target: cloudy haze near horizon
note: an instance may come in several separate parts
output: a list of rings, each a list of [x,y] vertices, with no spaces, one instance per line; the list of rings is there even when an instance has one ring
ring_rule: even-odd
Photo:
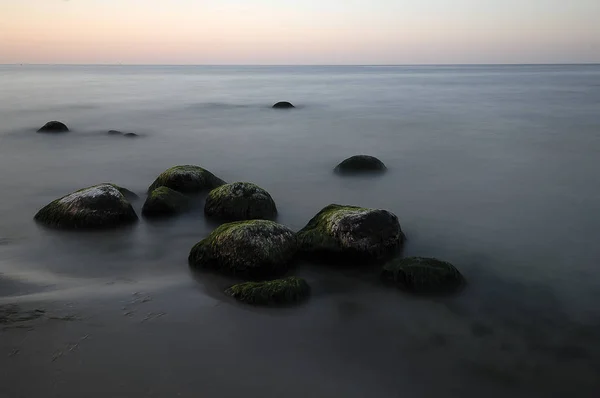
[[[600,62],[600,0],[559,1],[555,0],[320,0],[262,0],[256,1],[220,0],[0,0],[0,63],[93,64],[436,64],[475,63],[577,63]]]

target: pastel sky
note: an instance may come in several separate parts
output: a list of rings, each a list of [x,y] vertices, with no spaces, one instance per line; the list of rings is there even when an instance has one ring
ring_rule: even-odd
[[[464,63],[561,63],[600,62],[600,0],[0,0],[0,63],[203,64],[441,64]]]

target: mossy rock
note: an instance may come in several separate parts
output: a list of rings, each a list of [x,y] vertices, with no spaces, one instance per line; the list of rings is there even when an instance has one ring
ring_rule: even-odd
[[[299,302],[307,298],[310,292],[310,288],[308,284],[304,279],[296,277],[286,277],[288,278],[257,282],[246,282],[232,286],[225,291],[225,293],[238,300],[247,304],[271,306],[291,304]]]
[[[36,131],[39,133],[55,133],[68,132],[69,130],[67,126],[63,123],[58,121],[50,121]]]
[[[206,200],[204,212],[207,216],[232,221],[258,219],[269,219],[274,217],[277,213],[277,209],[275,203],[269,193],[255,184],[244,182],[237,182],[229,184],[223,185],[211,191]]]
[[[279,102],[273,105],[272,108],[277,109],[290,109],[295,108],[295,106],[289,102],[285,101],[281,101],[283,102]]]
[[[240,221],[224,224],[215,229],[208,237],[198,243],[192,248],[188,258],[190,266],[198,268],[213,270],[225,274],[253,278],[269,277],[283,274],[289,269],[297,251],[297,242],[295,233],[286,227],[271,221],[263,220],[252,220],[248,221]]]
[[[464,284],[464,279],[460,272],[450,263],[433,258],[413,257],[396,259],[388,263],[383,267],[382,278],[386,281],[395,283],[400,289],[417,294],[431,294],[450,293],[459,290]]]
[[[112,184],[105,183],[82,189],[67,195],[50,203],[39,211],[33,219],[48,226],[66,229],[88,229],[111,228],[135,222],[138,218],[131,205],[121,191],[130,192]]]
[[[303,229],[298,232],[298,241],[302,253],[332,262],[363,262],[371,260],[381,260],[392,254],[405,240],[405,236],[402,231],[397,216],[386,210],[331,204],[320,211]]]
[[[372,156],[364,155],[357,155],[346,159],[336,166],[334,170],[337,173],[347,173],[370,172],[383,172],[387,169],[383,162],[376,158]]]
[[[189,207],[189,198],[179,192],[163,186],[153,190],[148,196],[142,208],[142,214],[147,217],[158,217],[172,215],[180,213],[188,209]]]
[[[181,165],[172,167],[160,174],[148,189],[149,193],[158,187],[165,186],[179,192],[186,193],[196,193],[213,189],[226,183],[207,170],[198,166],[192,165]]]

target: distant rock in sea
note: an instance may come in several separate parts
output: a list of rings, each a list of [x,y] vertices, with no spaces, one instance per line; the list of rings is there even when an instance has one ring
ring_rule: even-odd
[[[131,138],[138,137],[139,135],[135,133],[124,133],[120,131],[116,130],[109,130],[108,133],[110,135],[121,135],[125,137]]]
[[[279,102],[273,105],[272,108],[277,109],[288,109],[295,108],[295,106],[289,102],[288,102],[282,101],[284,102]]]
[[[387,169],[383,162],[375,157],[367,155],[356,155],[346,159],[336,166],[334,170],[337,173],[347,173],[370,172],[383,172]]]
[[[63,123],[58,121],[50,121],[43,126],[39,129],[36,131],[39,133],[55,133],[68,132],[69,130],[67,126]]]

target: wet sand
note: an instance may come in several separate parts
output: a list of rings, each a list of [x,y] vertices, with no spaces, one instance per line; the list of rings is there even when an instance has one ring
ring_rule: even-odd
[[[170,278],[144,280],[118,279],[0,299],[0,394],[3,398],[44,397],[226,397],[244,396],[259,397],[428,397],[432,396],[563,397],[576,390],[579,397],[595,396],[600,389],[598,343],[600,327],[583,326],[560,319],[547,319],[545,326],[515,306],[507,319],[482,303],[474,307],[468,290],[453,298],[413,298],[384,287],[363,272],[304,267],[298,272],[313,284],[313,296],[307,303],[295,308],[263,309],[240,305],[219,294],[223,286],[231,281],[208,275],[179,274]]]

